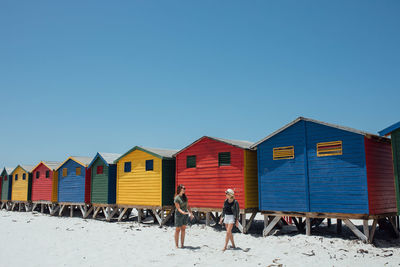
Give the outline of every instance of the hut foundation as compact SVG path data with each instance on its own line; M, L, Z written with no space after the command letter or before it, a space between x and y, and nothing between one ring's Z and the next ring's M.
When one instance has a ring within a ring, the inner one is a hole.
M348 228L361 240L366 243L372 243L373 241L378 220L383 219L387 219L390 223L396 236L399 237L399 232L396 223L396 214L392 213L379 215L353 214L330 213L300 212L281 212L263 211L264 219L264 226L263 235L264 237L268 236L276 225L282 220L284 216L291 217L299 232L304 232L304 227L307 236L311 235L312 225L318 226L324 219L328 219L328 228L330 225L330 220L334 218L337 220L337 232L341 234L342 228L342 220ZM361 231L353 224L352 219L363 220L363 229ZM369 221L372 220L372 227L369 226ZM306 221L302 221L304 217Z
M145 218L145 214L150 215L154 218L154 222L158 223L161 226L165 225L172 217L174 213L175 208L172 206L151 206L131 205L117 205L116 213L119 212L117 219L118 221L122 221L124 219L129 219L129 215L133 209L136 209L138 214L138 223L142 223L142 219Z

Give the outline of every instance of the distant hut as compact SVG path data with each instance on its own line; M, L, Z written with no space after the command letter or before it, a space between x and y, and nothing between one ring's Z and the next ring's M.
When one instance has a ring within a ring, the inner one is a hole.
M14 207L18 206L18 210L22 210L24 207L26 211L30 211L31 191L31 186L32 178L31 173L34 166L28 165L19 165L13 170L12 175L13 179L12 180L11 191L12 189L11 196L11 200L13 203L11 210L14 210Z
M257 166L256 152L250 149L253 142L236 140L232 140L206 136L203 136L177 153L176 156L176 185L180 184L184 184L187 189L185 194L189 197L189 202L193 210L206 212L208 216L215 217L211 212L221 212L224 201L226 189L230 188L235 191L235 197L239 204L242 217L242 225L245 231L249 228L258 208ZM246 228L246 213L253 213Z
M121 154L111 153L98 152L91 162L88 167L91 169L91 203L94 207L94 211L93 218L96 217L100 210L102 210L104 215L107 220L110 220L116 212L116 168L116 164L113 162L122 155Z
M175 160L173 155L177 150L158 149L136 146L115 160L117 167L117 205L123 209L119 219L128 211L133 208L139 209L139 221L142 210L146 209L152 212L160 224L165 223L169 218L171 208L172 210L175 182ZM168 213L167 218L159 215L166 212Z
M51 161L42 161L34 167L32 171L32 195L33 211L37 207L41 206L41 212L44 212L46 206L49 210L51 214L54 209L54 205L57 201L57 192L58 178L57 174L56 169L60 166L61 162Z
M91 162L92 158L88 157L71 156L66 160L56 169L58 178L58 201L60 205L59 215L61 215L65 207L70 207L70 212L72 217L74 207L78 207L81 211L83 216L86 217L87 209L90 203L90 194L91 172L87 165Z
M390 139L346 127L331 124L307 118L300 117L255 144L253 148L257 148L259 186L259 208L267 216L275 216L275 220L265 230L264 235L268 233L282 216L301 217L306 217L307 234L310 234L311 228L310 218L333 218L342 219L359 237L365 241L369 239L368 219L374 219L387 217L391 219L396 210L394 183ZM349 219L364 219L364 234L358 232Z
M1 209L4 208L10 208L7 204L11 199L11 194L12 176L12 172L14 169L15 168L5 167L4 167L1 173Z

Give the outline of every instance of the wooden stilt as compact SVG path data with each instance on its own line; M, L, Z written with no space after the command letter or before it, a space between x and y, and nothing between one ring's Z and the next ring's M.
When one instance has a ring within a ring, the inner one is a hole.
M368 242L368 238L360 231L357 228L349 219L343 219L343 221L349 228L350 230L351 228L352 232L364 242Z
M156 210L157 209L152 209L152 213L153 213L156 219L160 226L161 226L162 222L162 221Z
M94 206L92 206L88 209L90 210L87 210L83 216L84 219L87 218L94 209Z
M363 220L363 232L366 237L367 241L370 239L370 232L369 227L368 220L364 219L366 220Z
M342 220L341 219L337 219L337 233L342 233Z
M251 215L251 216L244 230L244 233L248 233L248 231L250 228L252 224L257 213L257 211L254 211Z
M174 213L175 210L173 209L169 211L163 220L161 224L161 225L165 225L163 224L167 223Z
M206 226L210 226L210 212L206 212Z
M214 221L217 225L219 221L218 214L217 212L215 217L214 215L211 211L210 213L210 216L213 221Z
M73 205L70 205L70 217L73 217L73 213L74 209Z
M110 214L106 219L108 221L110 221L118 211L118 208L114 207L112 212Z
M309 236L311 235L311 222L309 217L306 217L306 235Z
M395 234L397 238L398 238L400 234L399 233L398 229L395 222L395 216L391 216L388 218L393 228Z
M374 219L373 222L370 233L369 238L369 243L372 243L373 241L376 228L376 227L378 220L379 219Z
M267 224L264 216L264 225L269 225L265 228L264 228L263 232L263 236L265 237L269 234L276 224L280 221L281 217L282 216L275 216L273 220L272 219L271 223L267 222Z
M98 213L99 213L99 212L101 208L102 207L95 207L94 209L93 218L96 218Z
M65 204L61 205L61 206L59 210L59 216L61 216L66 205Z
M137 209L138 213L138 223L141 223L142 222L142 218L143 210L141 209Z
M241 220L243 222L241 223L243 228L243 233L246 233L246 222L247 224L246 217L246 213L244 213L240 216L242 216Z
M118 221L121 221L123 217L128 210L130 208L123 208L123 209L118 218Z
M44 213L44 204L41 204L41 213Z

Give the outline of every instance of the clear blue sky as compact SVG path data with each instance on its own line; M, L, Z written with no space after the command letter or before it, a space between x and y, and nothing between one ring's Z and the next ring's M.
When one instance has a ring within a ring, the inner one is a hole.
M64 160L68 155L94 156L97 151L123 153L135 145L180 149L203 135L257 141L300 115L375 133L400 119L400 0L310 1L214 1L23 1L5 0L0 2L0 80L1 104L0 165L36 164L41 160Z

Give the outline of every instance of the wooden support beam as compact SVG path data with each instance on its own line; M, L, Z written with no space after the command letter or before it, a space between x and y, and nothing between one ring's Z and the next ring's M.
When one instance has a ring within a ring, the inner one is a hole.
M13 211L16 205L16 203L12 203L11 211Z
M311 235L311 222L309 217L306 217L306 235L309 236Z
M206 226L210 226L210 212L206 212Z
M351 231L352 229L352 232L364 242L368 242L368 240L366 236L359 230L357 228L349 219L343 219L343 222L348 226Z
M244 213L240 216L242 216L241 220L243 222L241 223L243 228L243 233L246 233L246 222L247 224L246 217L246 213Z
M123 217L129 208L123 208L123 209L118 218L118 221L121 221Z
M367 242L370 238L370 231L369 227L368 220L364 219L363 222L363 232L367 239Z
M342 220L341 219L337 219L337 233L342 233Z
M93 218L97 218L96 217L99 212L101 208L102 207L95 207L94 209Z
M36 208L37 207L37 203L34 203L32 207L32 210L33 212Z
M264 228L263 232L263 236L266 237L272 230L275 226L280 220L282 216L275 216L273 220L269 223L269 220L266 224L266 219L264 216L264 225L269 225L265 228Z
M210 216L213 221L217 224L219 223L219 219L218 214L217 212L215 217L214 215L211 211L210 213Z
M251 215L251 216L244 230L245 233L248 233L248 231L250 228L257 213L257 211L254 211Z
M85 213L83 217L84 219L88 217L94 209L94 206L91 206Z
M44 204L42 202L41 207L41 213L44 213Z
M175 209L171 209L173 210L170 210L168 214L166 215L161 224L162 225L166 224L170 219L173 215L175 211Z
M154 216L161 227L162 221L156 210L157 209L152 209L152 214L153 212Z
M143 210L141 209L137 209L138 215L138 223L141 223L142 222Z
M397 228L395 221L395 216L391 216L388 218L393 228L395 234L397 238L398 238L400 234Z
M50 206L49 204L50 215L53 216L54 216L57 211L61 207L55 204L51 204Z
M107 221L111 221L111 220L118 211L118 208L116 207L114 207L113 210L106 219Z
M373 222L369 236L369 238L368 242L371 243L373 242L375 232L378 220L379 219L374 219Z
M22 210L22 206L21 203L18 203L18 211L20 212Z
M59 216L61 216L66 205L65 204L61 205L61 206L59 210Z
M70 217L73 217L73 213L74 209L73 205L70 205Z

